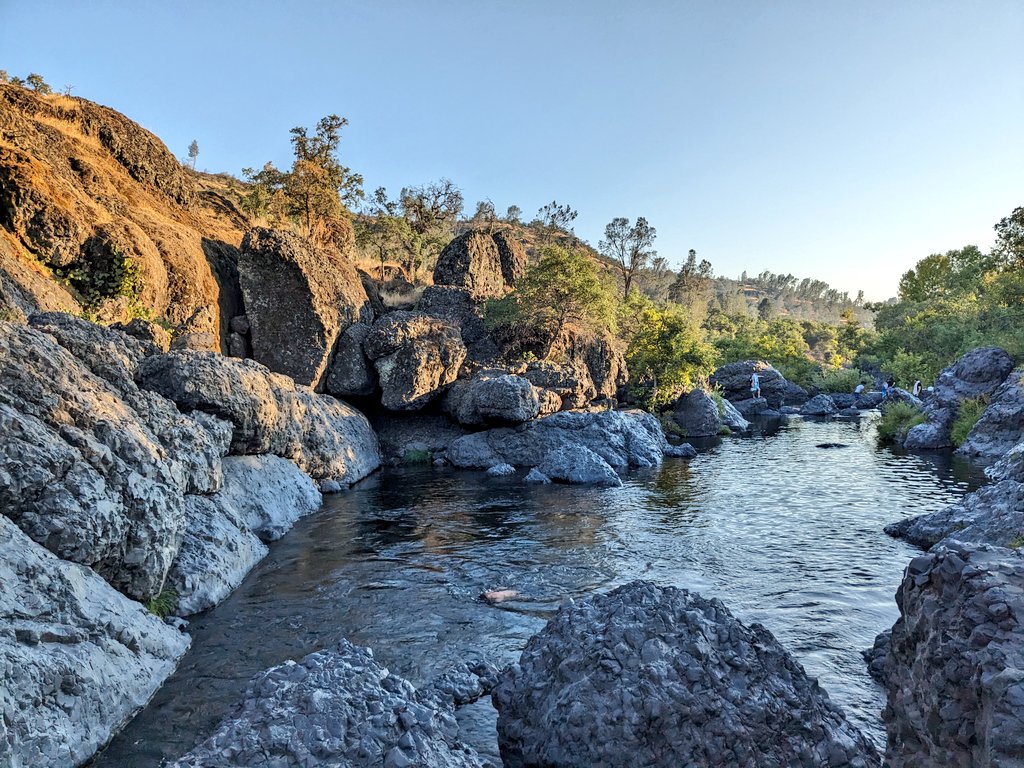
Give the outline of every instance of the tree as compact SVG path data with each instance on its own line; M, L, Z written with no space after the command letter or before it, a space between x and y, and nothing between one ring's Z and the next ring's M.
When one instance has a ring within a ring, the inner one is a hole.
M38 93L44 95L52 93L52 89L45 81L42 76L36 73L32 73L27 76L25 81L28 86Z
M267 162L259 172L251 168L243 168L242 173L245 180L249 185L247 192L242 196L240 204L242 209L251 216L258 219L267 218L274 223L283 222L287 217L287 204L285 199L284 184L285 173L277 169L271 162Z
M404 255L403 267L409 279L415 281L417 272L436 256L452 238L455 226L463 212L464 199L461 191L449 179L442 179L437 182L418 187L403 188L400 193L399 202L401 213L408 225L408 237L403 241Z
M553 346L569 325L575 325L597 332L613 330L615 322L614 290L598 271L593 261L582 253L549 244L542 249L540 259L529 267L513 292L502 298L487 302L486 319L491 327L518 334L517 346L536 338L540 345L542 359L549 356Z
M537 220L541 226L544 242L551 242L556 234L572 234L572 223L577 217L578 213L567 204L562 205L553 200L538 210Z
M522 209L516 205L512 205L507 208L505 219L508 222L514 224L521 224Z
M1017 207L1010 215L1000 220L994 227L997 234L997 241L993 249L993 253L1003 264L1020 268L1024 266L1024 207Z
M713 269L709 261L705 260L697 261L697 252L693 249L689 249L687 260L680 269L678 275L669 290L669 299L690 308L691 312L700 304L706 304L713 281Z
M483 200L478 203L475 211L471 219L471 223L477 227L486 228L489 232L493 231L494 227L497 222L497 216L493 202L489 200Z
M197 140L193 139L188 149L188 157L191 163L192 170L194 170L196 165L196 161L199 153L199 147Z
M388 258L395 252L404 252L405 245L413 236L408 223L401 213L400 202L389 200L385 187L379 187L374 193L368 208L367 214L356 221L355 227L357 242L361 246L371 248L380 263L380 278L382 282L385 278L385 269Z
M628 298L636 272L644 267L657 253L652 247L656 234L655 228L650 225L644 217L638 217L631 226L628 218L616 217L605 227L605 238L599 244L599 250L606 256L615 261L619 268L623 279L623 296Z
M10 78L10 84L19 87L25 87L25 81L19 77L15 76Z
M757 308L759 320L767 321L771 319L773 312L773 306L770 298L766 296L767 297L762 298Z

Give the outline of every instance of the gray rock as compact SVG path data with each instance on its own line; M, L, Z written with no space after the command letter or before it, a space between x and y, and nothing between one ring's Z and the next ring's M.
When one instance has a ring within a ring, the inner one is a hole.
M350 261L334 249L316 249L304 239L288 232L255 227L244 236L238 264L239 279L249 322L254 358L274 371L289 376L299 384L321 388L338 335L348 326L361 321L368 322L372 319L369 301L358 274Z
M688 459L696 457L697 453L696 449L688 443L682 443L678 445L668 445L664 450L664 456L672 458L681 458Z
M363 343L372 330L368 324L358 323L350 326L342 332L337 341L334 357L331 362L325 384L325 391L337 397L368 396L375 394L378 387L378 379L376 370L364 352Z
M909 565L896 597L901 613L892 631L891 646L885 668L887 704L883 712L888 738L886 765L892 768L944 768L951 766L990 768L1019 765L1024 751L1024 638L1024 556L1016 550L948 542L933 553L915 558Z
M224 486L216 498L219 504L234 508L247 528L265 542L278 539L290 530L298 519L319 510L322 503L322 496L317 484L291 461L272 455L257 456L230 456L223 460Z
M246 315L239 315L231 318L229 322L229 327L230 331L247 337L251 331L251 323Z
M470 230L458 236L446 246L438 258L433 277L435 285L455 286L468 289L476 300L503 295L514 287L516 281L524 274L527 260L525 251L520 243L505 231L490 233L478 230Z
M826 394L819 394L803 405L800 410L800 414L806 416L825 416L834 415L838 410L836 404L830 396Z
M498 712L498 738L504 765L510 768L535 765L680 766L878 766L876 751L766 629L757 624L747 627L733 617L721 602L671 587L662 588L648 582L635 582L562 608L527 645L518 663L505 672L491 697Z
M373 426L379 437L382 453L386 461L394 463L402 459L417 444L433 454L443 454L454 440L467 434L467 430L456 424L446 417L438 414L390 413L385 412L374 418Z
M624 356L625 345L609 333L598 334L570 327L557 339L550 350L549 359L561 360L560 367L568 371L568 384L574 379L578 380L581 389L575 392L559 393L565 403L565 407L574 408L584 407L592 400L615 400L619 389L628 382L628 372ZM548 386L533 379L530 375L531 368L536 370L537 364L530 365L525 375L539 386ZM592 386L594 395L587 397Z
M1013 368L1013 361L1005 351L999 348L987 347L972 350L941 372L934 386L934 392L923 405L923 411L928 419L925 423L915 426L908 431L904 444L908 449L931 450L952 447L950 431L958 415L960 406L965 400L991 396L1009 375ZM901 399L912 396L898 389ZM920 401L914 404L922 408Z
M388 314L376 322L363 344L363 348L376 367L382 391L381 403L385 408L395 411L419 410L441 394L457 377L462 364L466 357L466 350L457 327L446 322L415 312L397 311Z
M673 406L672 419L683 431L687 437L701 437L718 435L724 422L717 403L708 393L701 389L695 389L687 394L680 397ZM736 414L742 419L737 410Z
M13 523L0 515L0 680L0 765L70 768L88 760L138 709L145 705L188 648L190 639L113 589L90 569L58 559L25 536Z
M837 409L842 410L853 408L856 406L857 396L851 393L829 393L829 397L831 398Z
M115 323L109 327L128 335L150 346L149 350L150 354L169 351L171 340L170 334L162 327L152 322L137 317L127 323Z
M444 410L462 426L511 425L522 423L537 417L540 411L540 401L537 388L527 379L516 375L510 375L499 370L485 370L475 375L472 379L458 381L452 385L445 397Z
M454 466L468 468L487 468L499 463L533 467L540 464L548 453L573 445L582 445L597 454L613 468L652 467L661 463L668 445L657 419L649 413L637 411L568 412L564 411L510 428L497 428L468 435L453 441L448 448L447 457Z
M453 707L463 696L470 699L494 674L492 668L480 673L475 684L466 684L462 675L451 677L418 695L411 684L378 664L369 650L342 641L335 650L314 652L297 662L289 660L258 675L248 686L239 709L223 721L213 735L175 763L172 768L282 768L286 766L421 766L425 768L482 768L485 764L472 749L461 744Z
M726 426L733 432L744 432L750 429L750 423L730 401L723 398L721 401L721 407L724 412L722 415L722 422Z
M956 451L961 455L991 462L1005 455L1024 439L1024 368L1018 368L1010 373L992 395L989 403L981 417L971 430L962 446Z
M366 476L380 465L378 441L366 418L358 411L330 396L318 395L252 360L239 360L209 353L173 352L148 358L139 365L137 376L141 386L172 400L183 412L201 411L229 421L234 427L231 449L236 454L273 454L291 460L314 479L350 484Z
M855 398L854 406L859 410L869 410L877 408L881 405L885 398L881 392L875 391L865 391Z
M751 399L750 380L751 376L756 369L760 379L762 397L768 401L768 407L776 411L783 405L800 405L809 398L804 389L787 381L775 368L762 361L747 360L728 364L720 367L715 371L710 380L711 385L720 388L725 398L736 404L740 401ZM747 414L740 407L741 413Z
M427 315L447 322L458 327L470 359L482 362L493 361L498 355L498 346L489 334L483 318L483 305L474 299L471 289L445 285L433 285L425 288L416 306L417 311Z
M493 477L511 476L516 474L516 468L509 464L501 463L503 464L498 464L491 467L486 471L486 474Z
M583 408L597 398L597 389L587 368L578 362L569 362L558 364L547 361L537 361L529 364L523 376L538 388L556 395L559 399L559 408L574 409Z
M530 469L524 479L524 482L536 484L551 484L552 480L542 473L535 467Z
M748 420L761 418L771 412L767 399L763 398L748 398L746 399L733 401L733 405L743 418Z
M862 651L862 655L868 667L869 675L878 683L884 686L886 682L886 666L890 650L892 634L892 630L886 630L877 635L872 648Z
M611 487L622 486L621 480L614 470L603 458L584 446L576 444L568 444L546 454L537 468L539 472L552 480L575 484L581 484Z

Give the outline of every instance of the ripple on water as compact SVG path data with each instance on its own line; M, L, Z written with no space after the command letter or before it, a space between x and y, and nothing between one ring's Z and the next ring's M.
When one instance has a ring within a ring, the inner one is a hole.
M630 475L621 489L526 486L517 480L424 468L385 470L346 493L329 498L322 513L301 521L223 604L193 621L194 645L177 672L95 764L103 768L159 766L163 759L180 755L211 730L238 699L248 679L262 669L346 639L369 646L394 671L418 683L470 655L504 664L513 660L563 601L640 578L692 589L723 600L742 620L766 625L878 743L884 738L878 719L884 696L869 678L859 652L897 617L893 596L912 549L882 533L883 525L904 516L938 510L969 490L977 479L947 459L900 455L876 448L872 418L856 422L797 422L771 437L730 439L688 463L670 459L662 469ZM460 713L468 741L495 757L494 712L485 701ZM522 596L495 606L478 597L494 588L513 588ZM818 449L822 442L846 443L842 450Z

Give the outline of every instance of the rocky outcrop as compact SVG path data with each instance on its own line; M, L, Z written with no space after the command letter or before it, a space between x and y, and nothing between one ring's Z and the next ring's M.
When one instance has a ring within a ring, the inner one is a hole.
M274 541L288 532L299 518L320 510L323 496L315 483L292 462L277 456L260 456L230 456L223 460L224 486L214 499L221 506L228 506L236 510L245 527L264 541Z
M535 765L696 766L878 766L878 758L873 747L764 627L757 624L747 627L732 616L721 602L671 587L662 588L648 582L637 582L562 608L527 645L518 663L505 672L491 697L498 712L498 738L504 765L510 768Z
M183 411L208 413L233 424L231 452L237 454L272 454L289 459L316 480L352 484L379 467L380 458L377 438L365 417L353 408L331 397L317 394L251 360L240 360L209 353L183 351L149 357L140 363L137 374L140 385L174 402Z
M461 337L467 348L469 359L483 363L493 361L498 355L498 346L489 334L483 318L483 303L474 300L471 289L445 285L432 285L424 289L416 306L417 310L427 315L447 322L459 328Z
M29 539L8 519L0 515L0 678L0 764L7 766L42 766L64 768L80 765L112 737L120 726L148 701L188 648L189 639L110 587L91 569L59 559Z
M957 452L961 455L979 459L986 462L992 462L1009 453L1024 437L1024 369L1018 368L1010 373L993 394L980 419L976 423Z
M376 368L382 392L381 403L385 408L395 411L419 410L441 394L457 377L462 364L466 357L466 350L457 327L446 322L415 312L397 311L388 314L376 322L363 344L365 352Z
M540 400L537 388L524 377L508 374L501 370L485 370L476 374L472 379L459 381L452 385L445 398L444 409L455 421L464 426L475 427L490 425L512 425L522 423L537 417L540 411Z
M800 409L800 414L805 416L818 417L830 416L836 414L838 410L836 403L830 395L824 393L815 396L804 404Z
M722 429L723 423L717 402L708 393L701 389L695 389L687 394L680 397L673 406L672 419L687 437L702 437L718 435Z
M418 766L425 768L483 768L485 762L470 748L460 743L454 707L483 695L493 684L494 670L484 667L475 674L450 675L418 694L411 684L378 664L369 650L342 641L336 649L316 652L297 662L289 660L258 675L247 688L240 707L220 725L212 736L172 765L176 768L276 768L280 766L378 765L387 767Z
M395 414L385 413L374 419L373 426L378 434L384 459L391 463L400 463L405 456L412 452L426 451L433 455L442 456L453 441L467 434L467 430L454 423L445 416L438 414Z
M517 281L525 272L526 254L521 244L507 230L490 233L479 230L470 230L456 237L439 255L433 277L435 285L455 286L468 289L475 300L501 296L511 290Z
M378 385L377 373L373 365L364 352L363 344L370 333L370 325L359 323L350 326L342 332L337 341L334 354L325 384L325 391L334 396L342 398L371 396L377 391Z
M711 385L720 389L724 397L735 404L751 398L750 379L756 369L759 376L762 397L767 400L770 409L777 410L784 405L802 405L808 398L807 392L797 385L787 381L778 370L762 361L747 360L728 364L717 368L710 380Z
M1013 361L1004 350L992 347L973 349L941 372L934 386L934 392L922 406L928 421L909 429L904 445L907 449L930 450L952 447L950 432L957 417L961 403L969 399L991 396L1013 370Z
M608 333L597 334L581 329L570 327L557 339L550 350L551 358L562 361L560 365L581 381L584 392L577 396L560 393L568 407L584 407L592 400L615 399L619 389L628 382L628 372L624 356L625 349L623 344ZM588 398L586 396L592 384L594 394Z
M622 486L621 480L615 471L603 458L585 446L577 444L568 444L546 454L536 469L548 479L565 483L615 487Z
M885 396L880 391L866 391L855 397L853 405L857 410L869 410L877 408L884 402Z
M669 448L659 423L654 415L639 411L562 412L528 422L513 428L497 428L464 436L452 442L447 451L447 458L454 466L469 468L488 468L500 463L531 467L540 465L548 454L576 445L584 446L598 455L614 469L624 469L632 467L651 467L659 465Z
M1024 753L1024 659L1024 556L1015 550L949 542L935 552L912 560L897 594L900 616L893 628L891 646L885 668L887 703L883 716L888 736L886 765L895 768L992 768L1019 765Z
M359 276L349 259L334 250L316 249L307 240L288 232L256 228L245 234L238 266L240 282L250 326L254 358L272 370L288 376L302 385L320 389L339 334L353 323L372 321L368 299Z

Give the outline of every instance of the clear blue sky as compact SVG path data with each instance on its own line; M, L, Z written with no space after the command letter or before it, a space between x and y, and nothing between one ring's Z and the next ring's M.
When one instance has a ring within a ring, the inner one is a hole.
M553 198L578 208L577 234L596 244L611 217L644 215L658 229L658 250L677 265L693 247L725 276L765 269L824 279L843 291L863 288L871 300L894 295L898 276L922 256L971 243L990 247L994 222L1024 203L1024 1L807 2L618 2L537 0L234 2L0 0L0 67L20 76L37 70L56 88L73 83L75 94L115 107L156 133L181 157L194 137L200 144L199 168L235 173L268 160L289 164L288 130L336 112L351 120L342 142L342 160L365 176L368 191L450 178L463 189L470 209L482 197L532 213Z

